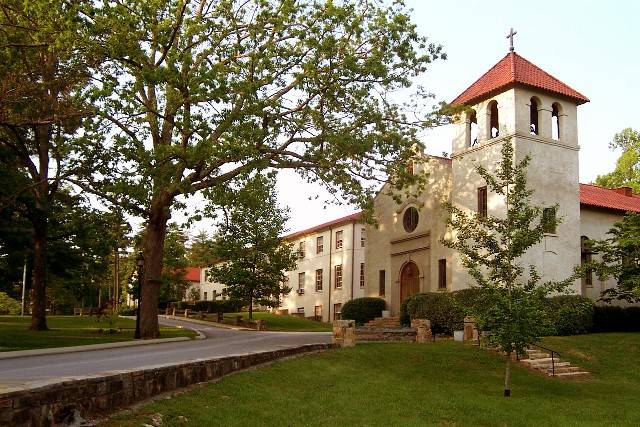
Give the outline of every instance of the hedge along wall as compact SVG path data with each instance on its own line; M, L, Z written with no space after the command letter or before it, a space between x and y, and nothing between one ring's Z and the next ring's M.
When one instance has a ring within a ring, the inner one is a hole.
M215 379L236 371L297 354L334 348L334 344L311 344L285 349L220 358L211 359L173 365L168 365L98 377L90 377L34 388L21 389L0 394L0 426L45 426L66 425L73 420L76 412L82 417L101 416L157 395L190 385Z
M354 320L358 326L375 319L377 317L381 317L382 311L386 309L386 303L384 299L371 297L364 297L351 300L344 304L341 310L341 317L344 319Z

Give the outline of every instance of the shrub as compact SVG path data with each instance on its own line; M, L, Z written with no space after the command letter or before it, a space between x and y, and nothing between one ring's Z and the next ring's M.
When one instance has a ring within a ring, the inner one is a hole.
M548 316L551 326L550 333L558 335L575 335L587 333L592 330L593 324L594 304L590 299L577 295L562 295L553 297L548 299Z
M593 326L592 331L595 332L640 332L640 307L622 307L605 305L607 306L594 306Z
M475 311L475 307L482 302L482 289L478 287L471 287L455 291L450 294L453 299L459 308L467 315L474 315Z
M16 300L10 297L4 292L0 292L0 314L5 314L16 315L20 314L21 310L21 304Z
M351 300L344 304L341 310L341 317L344 319L354 320L357 325L361 325L382 315L382 311L386 309L386 303L384 299L369 297L364 297Z
M401 307L401 319L406 325L408 319L426 319L430 320L433 333L438 333L451 335L454 330L459 330L463 329L464 312L455 301L451 294L447 293L419 293L408 297L403 303Z
M216 313L221 312L225 313L236 312L240 310L240 304L230 300L218 300L210 301L199 301L195 302L191 308L196 311L201 311L209 313Z
M136 308L122 305L118 309L118 314L124 316L132 316L136 315Z

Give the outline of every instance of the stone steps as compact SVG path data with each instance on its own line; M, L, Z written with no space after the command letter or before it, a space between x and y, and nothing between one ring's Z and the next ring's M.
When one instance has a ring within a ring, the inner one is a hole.
M367 328L380 328L387 329L400 328L400 319L397 315L393 317L385 317L387 318L379 317L374 319L368 322L365 326Z
M563 379L581 379L590 378L590 373L577 366L572 366L570 362L561 359L557 357L552 358L550 354L540 350L533 349L526 350L528 358L520 359L520 363L538 371L548 376L554 376Z

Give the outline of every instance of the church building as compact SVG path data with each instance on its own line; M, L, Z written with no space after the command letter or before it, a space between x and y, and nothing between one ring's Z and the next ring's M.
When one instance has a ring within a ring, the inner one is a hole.
M640 197L627 188L609 189L579 183L578 106L590 101L587 97L541 69L511 49L509 53L457 97L452 103L469 107L456 121L456 134L452 142L451 158L429 156L423 166L428 174L428 184L420 197L396 203L383 188L375 199L375 215L379 225L367 227L365 295L384 297L393 316L399 312L401 302L411 294L422 292L453 291L469 287L474 281L465 271L458 253L442 245L440 239L453 237L446 226L447 211L442 207L442 202L449 202L466 212L474 211L497 216L506 213L506 206L502 196L493 194L475 170L480 164L492 173L501 159L502 144L513 144L515 161L519 161L529 154L531 161L528 168L528 187L534 190L531 203L544 206L544 215L556 215L562 220L555 228L546 230L543 240L518 260L523 266L534 265L544 281L565 279L572 274L574 267L589 260L591 256L583 242L589 239L602 239L614 223L622 218L626 211L640 212ZM572 292L596 299L604 289L616 285L612 279L602 283L590 275L573 283Z

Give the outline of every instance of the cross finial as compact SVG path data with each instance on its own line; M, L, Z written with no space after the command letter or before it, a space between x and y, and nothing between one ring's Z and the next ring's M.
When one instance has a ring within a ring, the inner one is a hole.
M513 28L511 28L509 33L506 37L506 38L510 39L510 49L509 49L511 52L514 51L513 37L517 34L517 31L514 31Z

